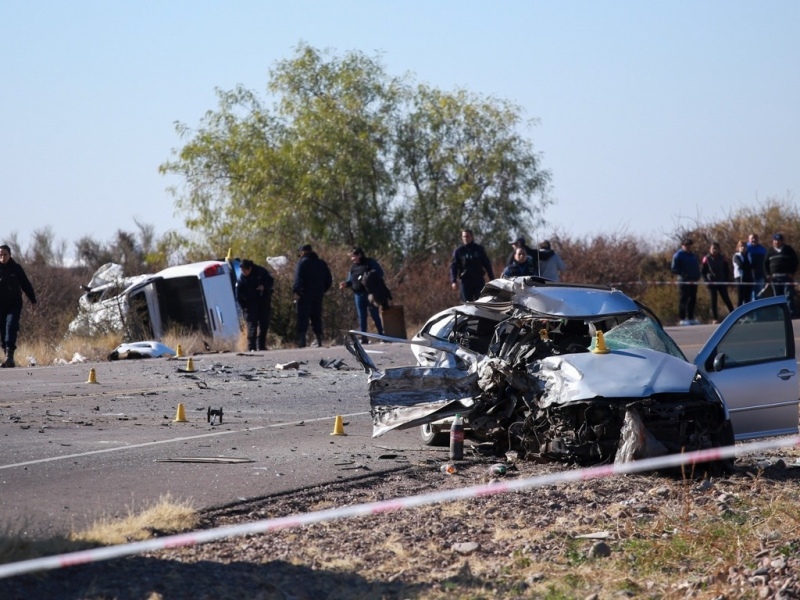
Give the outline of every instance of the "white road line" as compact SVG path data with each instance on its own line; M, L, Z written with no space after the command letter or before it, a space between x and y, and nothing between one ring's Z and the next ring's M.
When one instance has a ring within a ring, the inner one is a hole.
M187 436L163 440L96 450L82 453L63 455L17 463L5 465L0 465L0 470L26 466L62 460L82 457L118 451L171 443L237 433L241 433L285 426L296 425L302 422L307 423L331 420L332 417L319 417L321 418L305 419L296 421L279 423L263 426L252 427L239 430L229 430L191 436ZM367 415L370 412L359 412L340 415L338 416L347 417Z

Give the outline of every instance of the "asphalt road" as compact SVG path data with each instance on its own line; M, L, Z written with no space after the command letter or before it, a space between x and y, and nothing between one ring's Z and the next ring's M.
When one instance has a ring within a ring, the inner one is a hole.
M342 345L331 348L271 351L252 354L209 354L193 357L195 373L186 373L187 359L149 359L72 365L6 369L0 371L0 523L35 537L81 528L101 517L117 517L143 508L164 495L191 500L196 508L228 504L327 482L396 469L428 458L444 459L446 450L423 447L415 430L394 432L372 439L365 375ZM713 330L713 326L667 328L691 360ZM411 353L407 345L377 344L368 347L379 367L411 364ZM345 436L332 436L336 415L343 416ZM208 422L208 409L222 410L222 421ZM319 365L322 359L343 361L339 369ZM300 369L278 369L276 365L300 360ZM187 422L175 422L179 403L183 405ZM90 367L95 369L97 383L88 383Z
M342 346L330 348L273 351L251 354L211 354L192 357L197 372L185 374L187 359L148 359L89 364L8 369L0 372L0 522L36 536L83 527L100 517L126 515L167 494L180 499L191 499L197 508L218 505L403 466L411 459L402 449L425 453L413 431L372 439L365 374ZM384 365L409 363L411 355L408 346L377 344L369 348ZM332 436L337 414L343 417L345 436ZM321 367L320 360L341 359L345 364L339 369ZM208 409L222 410L222 422L208 423ZM300 360L300 369L278 369L275 365ZM179 404L183 404L187 422L175 422ZM91 368L95 369L97 384L87 383ZM214 460L219 462L184 462L177 459Z

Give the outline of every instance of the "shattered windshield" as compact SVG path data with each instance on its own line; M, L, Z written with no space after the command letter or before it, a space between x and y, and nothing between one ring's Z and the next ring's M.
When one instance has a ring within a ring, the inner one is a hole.
M630 348L644 348L658 351L686 360L684 355L672 338L652 319L646 316L637 316L627 320L604 333L604 340L608 348L614 350L622 350ZM593 339L592 349L595 343Z

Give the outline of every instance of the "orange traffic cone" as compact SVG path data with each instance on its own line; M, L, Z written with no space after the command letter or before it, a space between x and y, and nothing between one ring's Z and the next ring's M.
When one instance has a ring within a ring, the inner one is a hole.
M188 372L195 372L196 370L193 361L192 357L189 357L187 361L186 369L184 369Z
M344 431L342 417L337 415L335 418L334 429L330 435L335 436L344 436L348 435Z
M86 383L93 384L97 384L98 382L96 378L96 372L94 368L91 368L89 373L89 377Z
M173 422L187 422L185 415L185 408L183 403L179 403L177 409L176 416Z
M592 350L593 353L598 354L607 354L611 352L607 347L604 340L603 332L599 330L596 333L596 341L595 346Z

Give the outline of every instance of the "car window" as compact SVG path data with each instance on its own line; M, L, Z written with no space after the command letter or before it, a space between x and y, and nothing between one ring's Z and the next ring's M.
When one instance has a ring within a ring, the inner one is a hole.
M786 313L780 305L773 305L758 309L746 314L737 320L718 344L716 350L717 354L724 353L726 357L725 364L726 368L747 365L767 361L784 359L790 357L786 325Z
M609 349L618 350L629 348L647 348L668 354L686 360L684 355L676 343L655 320L647 316L637 316L627 320L604 333L604 340ZM593 348L595 343L593 340Z

